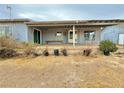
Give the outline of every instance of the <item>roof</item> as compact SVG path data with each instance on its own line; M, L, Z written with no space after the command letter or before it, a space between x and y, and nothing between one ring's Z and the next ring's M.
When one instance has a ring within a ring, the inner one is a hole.
M30 22L32 20L28 19L0 19L0 22L5 22L3 23L8 22Z
M121 22L124 22L124 19L118 19L104 20L69 20L55 21L35 21L28 19L0 19L0 23L11 22L23 22L27 24L29 26L68 26L77 25L81 26L79 25L83 26L81 25L86 26L94 26L95 24L95 26L99 25L102 26L115 25Z
M29 26L66 26L77 25L81 25L86 26L89 25L87 26L94 25L99 25L106 26L111 25L115 25L121 22L124 22L124 20L117 19L114 19L110 20L75 20L61 21L35 21L27 22L25 23Z

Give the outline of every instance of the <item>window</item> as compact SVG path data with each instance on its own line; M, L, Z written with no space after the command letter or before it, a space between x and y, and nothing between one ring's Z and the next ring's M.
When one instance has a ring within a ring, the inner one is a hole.
M62 36L62 32L57 32L56 35L57 36L59 37Z
M9 36L11 33L11 27L9 26L0 26L0 37L3 36Z
M0 36L4 36L5 34L4 28L2 27L0 27Z
M73 32L70 32L70 39L73 39Z
M84 31L84 36L85 40L95 40L95 32L93 31Z

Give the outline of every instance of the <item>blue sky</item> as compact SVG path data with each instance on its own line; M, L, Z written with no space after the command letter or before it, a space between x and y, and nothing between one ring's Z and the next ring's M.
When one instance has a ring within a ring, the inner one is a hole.
M33 4L35 5L27 4L17 4L13 5L9 5L12 7L12 18L28 18L34 20L40 21L57 20L79 20L102 19L124 19L124 4L106 4L107 5L103 4L93 4L60 4L37 4L39 5ZM0 18L9 18L9 12L6 8L6 5L4 4L0 4Z

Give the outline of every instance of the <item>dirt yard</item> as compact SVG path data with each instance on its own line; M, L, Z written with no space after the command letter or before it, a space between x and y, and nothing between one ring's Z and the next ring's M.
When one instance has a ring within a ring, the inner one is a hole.
M109 56L86 57L77 55L79 56L66 56L68 57L61 56L55 57L57 56L50 56L46 57L42 56L34 58L29 57L21 58L1 59L0 60L0 87L57 87L55 88L60 87L73 87L77 88L86 87L124 87L124 58Z

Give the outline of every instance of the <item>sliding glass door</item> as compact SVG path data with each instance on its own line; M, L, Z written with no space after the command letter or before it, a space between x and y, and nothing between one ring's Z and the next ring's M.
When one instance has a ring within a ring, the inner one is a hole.
M34 30L34 43L40 44L40 31L39 31L35 29Z

